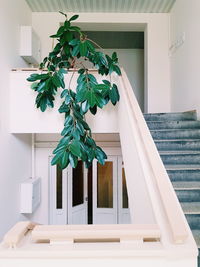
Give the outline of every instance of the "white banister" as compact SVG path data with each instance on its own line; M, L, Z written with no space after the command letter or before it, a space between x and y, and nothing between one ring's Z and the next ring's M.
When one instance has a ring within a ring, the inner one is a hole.
M148 225L150 224L141 225L127 224L121 225L117 224L113 225L109 225L103 224L105 225L42 225L36 226L32 232L32 240L37 242L46 240L52 242L60 242L58 241L65 242L63 241L72 242L95 242L93 241L99 242L104 241L110 242L114 241L123 242L127 241L129 242L134 241L144 242L149 240L152 242L156 242L160 240L161 235L160 230L157 225Z
M3 239L3 243L10 248L16 248L16 247L20 241L21 241L28 231L33 230L36 225L37 224L29 221L21 221L17 223L5 234L5 235Z
M143 146L139 148L142 149L146 156L146 160L147 160L150 166L158 188L163 205L165 211L167 216L173 239L174 243L183 243L187 239L188 235L188 230L185 223L182 210L181 209L176 196L164 166L158 152L145 121L136 99L134 95L133 90L129 81L126 74L122 68L122 76L120 77L121 89L121 94L125 105L129 108L130 115L130 130L134 131L137 127L137 130L141 140L142 145ZM132 127L136 124L135 128Z

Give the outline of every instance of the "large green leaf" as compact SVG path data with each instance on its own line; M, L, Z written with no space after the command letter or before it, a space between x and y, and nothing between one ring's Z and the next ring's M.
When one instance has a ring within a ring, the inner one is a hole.
M109 96L112 103L114 106L119 100L119 95L118 90L116 85L114 84L112 88L109 92Z
M70 163L73 168L76 168L78 162L78 158L71 153L69 153L69 159Z
M88 110L89 110L90 106L87 100L85 101L81 104L81 108L84 115Z
M87 94L86 98L90 106L90 107L94 107L95 103L96 105L95 95L93 91L94 90L89 90L88 92L87 90Z
M70 152L75 156L79 157L80 155L81 150L80 149L80 144L78 140L74 139L71 143L69 147Z
M56 34L57 36L61 36L64 32L65 31L65 27L63 26L61 26L58 30Z
M80 51L80 55L83 56L85 56L87 52L87 42L85 41L81 42L80 41L79 47Z
M62 169L66 168L68 166L69 162L69 152L65 151L62 155L62 156L59 162L61 164L59 164Z
M114 71L119 75L121 75L121 71L119 67L117 65L113 65L113 71Z
M66 126L71 125L73 121L73 117L70 115L66 117L65 120L64 125Z
M81 90L77 92L76 98L78 102L82 102L86 100L87 98L87 93L88 91L84 88L82 89Z
M100 108L101 108L106 104L106 100L103 98L101 94L95 93L95 97L96 105Z
M60 114L61 113L65 113L69 111L71 109L67 106L69 105L64 104L66 103L64 101L58 110Z
M68 20L71 21L75 20L80 16L78 15L74 15Z
M75 46L76 45L80 42L78 39L72 39L69 43L69 45Z
M63 154L63 152L59 152L61 153L57 153L53 158L51 162L51 165L53 165L57 164L60 160Z
M74 125L70 125L65 127L64 128L61 133L61 136L64 136L69 134L70 133L71 133L73 126Z
M65 146L63 145L68 146L69 143L71 138L70 136L64 136L59 142L58 147Z
M74 46L72 53L72 56L75 56L73 57L77 56L80 50L79 47L79 45L75 45L77 46Z

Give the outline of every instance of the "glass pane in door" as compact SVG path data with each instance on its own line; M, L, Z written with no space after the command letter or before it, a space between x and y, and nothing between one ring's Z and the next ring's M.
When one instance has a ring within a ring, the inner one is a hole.
M72 181L72 205L73 207L84 203L84 169L83 163L82 161L78 161L77 167L73 169L73 171L72 176L73 174Z
M126 181L124 167L122 167L122 200L123 204L122 207L124 208L128 208L128 197L127 190Z
M57 164L56 169L56 209L62 209L62 204L63 188L63 183L62 170Z
M111 161L106 161L104 165L97 163L97 207L100 208L113 208L113 162Z

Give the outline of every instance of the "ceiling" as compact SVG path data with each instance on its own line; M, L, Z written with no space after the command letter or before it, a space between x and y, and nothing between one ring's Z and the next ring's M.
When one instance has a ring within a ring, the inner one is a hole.
M101 12L122 13L169 13L176 0L25 0L28 4L33 12L56 12L60 11L67 12Z

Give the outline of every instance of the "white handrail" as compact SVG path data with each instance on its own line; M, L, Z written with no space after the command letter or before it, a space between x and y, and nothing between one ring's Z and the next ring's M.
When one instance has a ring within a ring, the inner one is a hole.
M103 240L103 241L108 240L108 241L117 240L121 242L129 241L138 241L145 242L145 240L151 240L151 242L155 241L156 242L160 240L161 235L160 230L157 225L151 224L138 225L130 224L125 224L121 225L117 224L95 225L39 225L35 227L31 234L32 240L37 242L47 240L51 242L60 241L65 241L72 242L83 241L87 240L87 242L91 242L95 241L97 242Z
M36 223L28 221L21 221L17 223L4 235L3 242L4 244L10 248L16 248L17 244L22 240L25 235L29 230L33 230L36 225Z
M143 147L144 152L152 170L160 195L169 223L174 242L175 243L183 243L186 239L188 237L188 233L186 225L183 219L183 215L175 193L172 186L167 173L158 152L145 121L142 113L135 97L130 83L124 70L122 68L122 75L120 78L122 85L122 89L121 93L126 101L126 104L129 105L131 112L132 119L137 123L137 128L142 141Z

